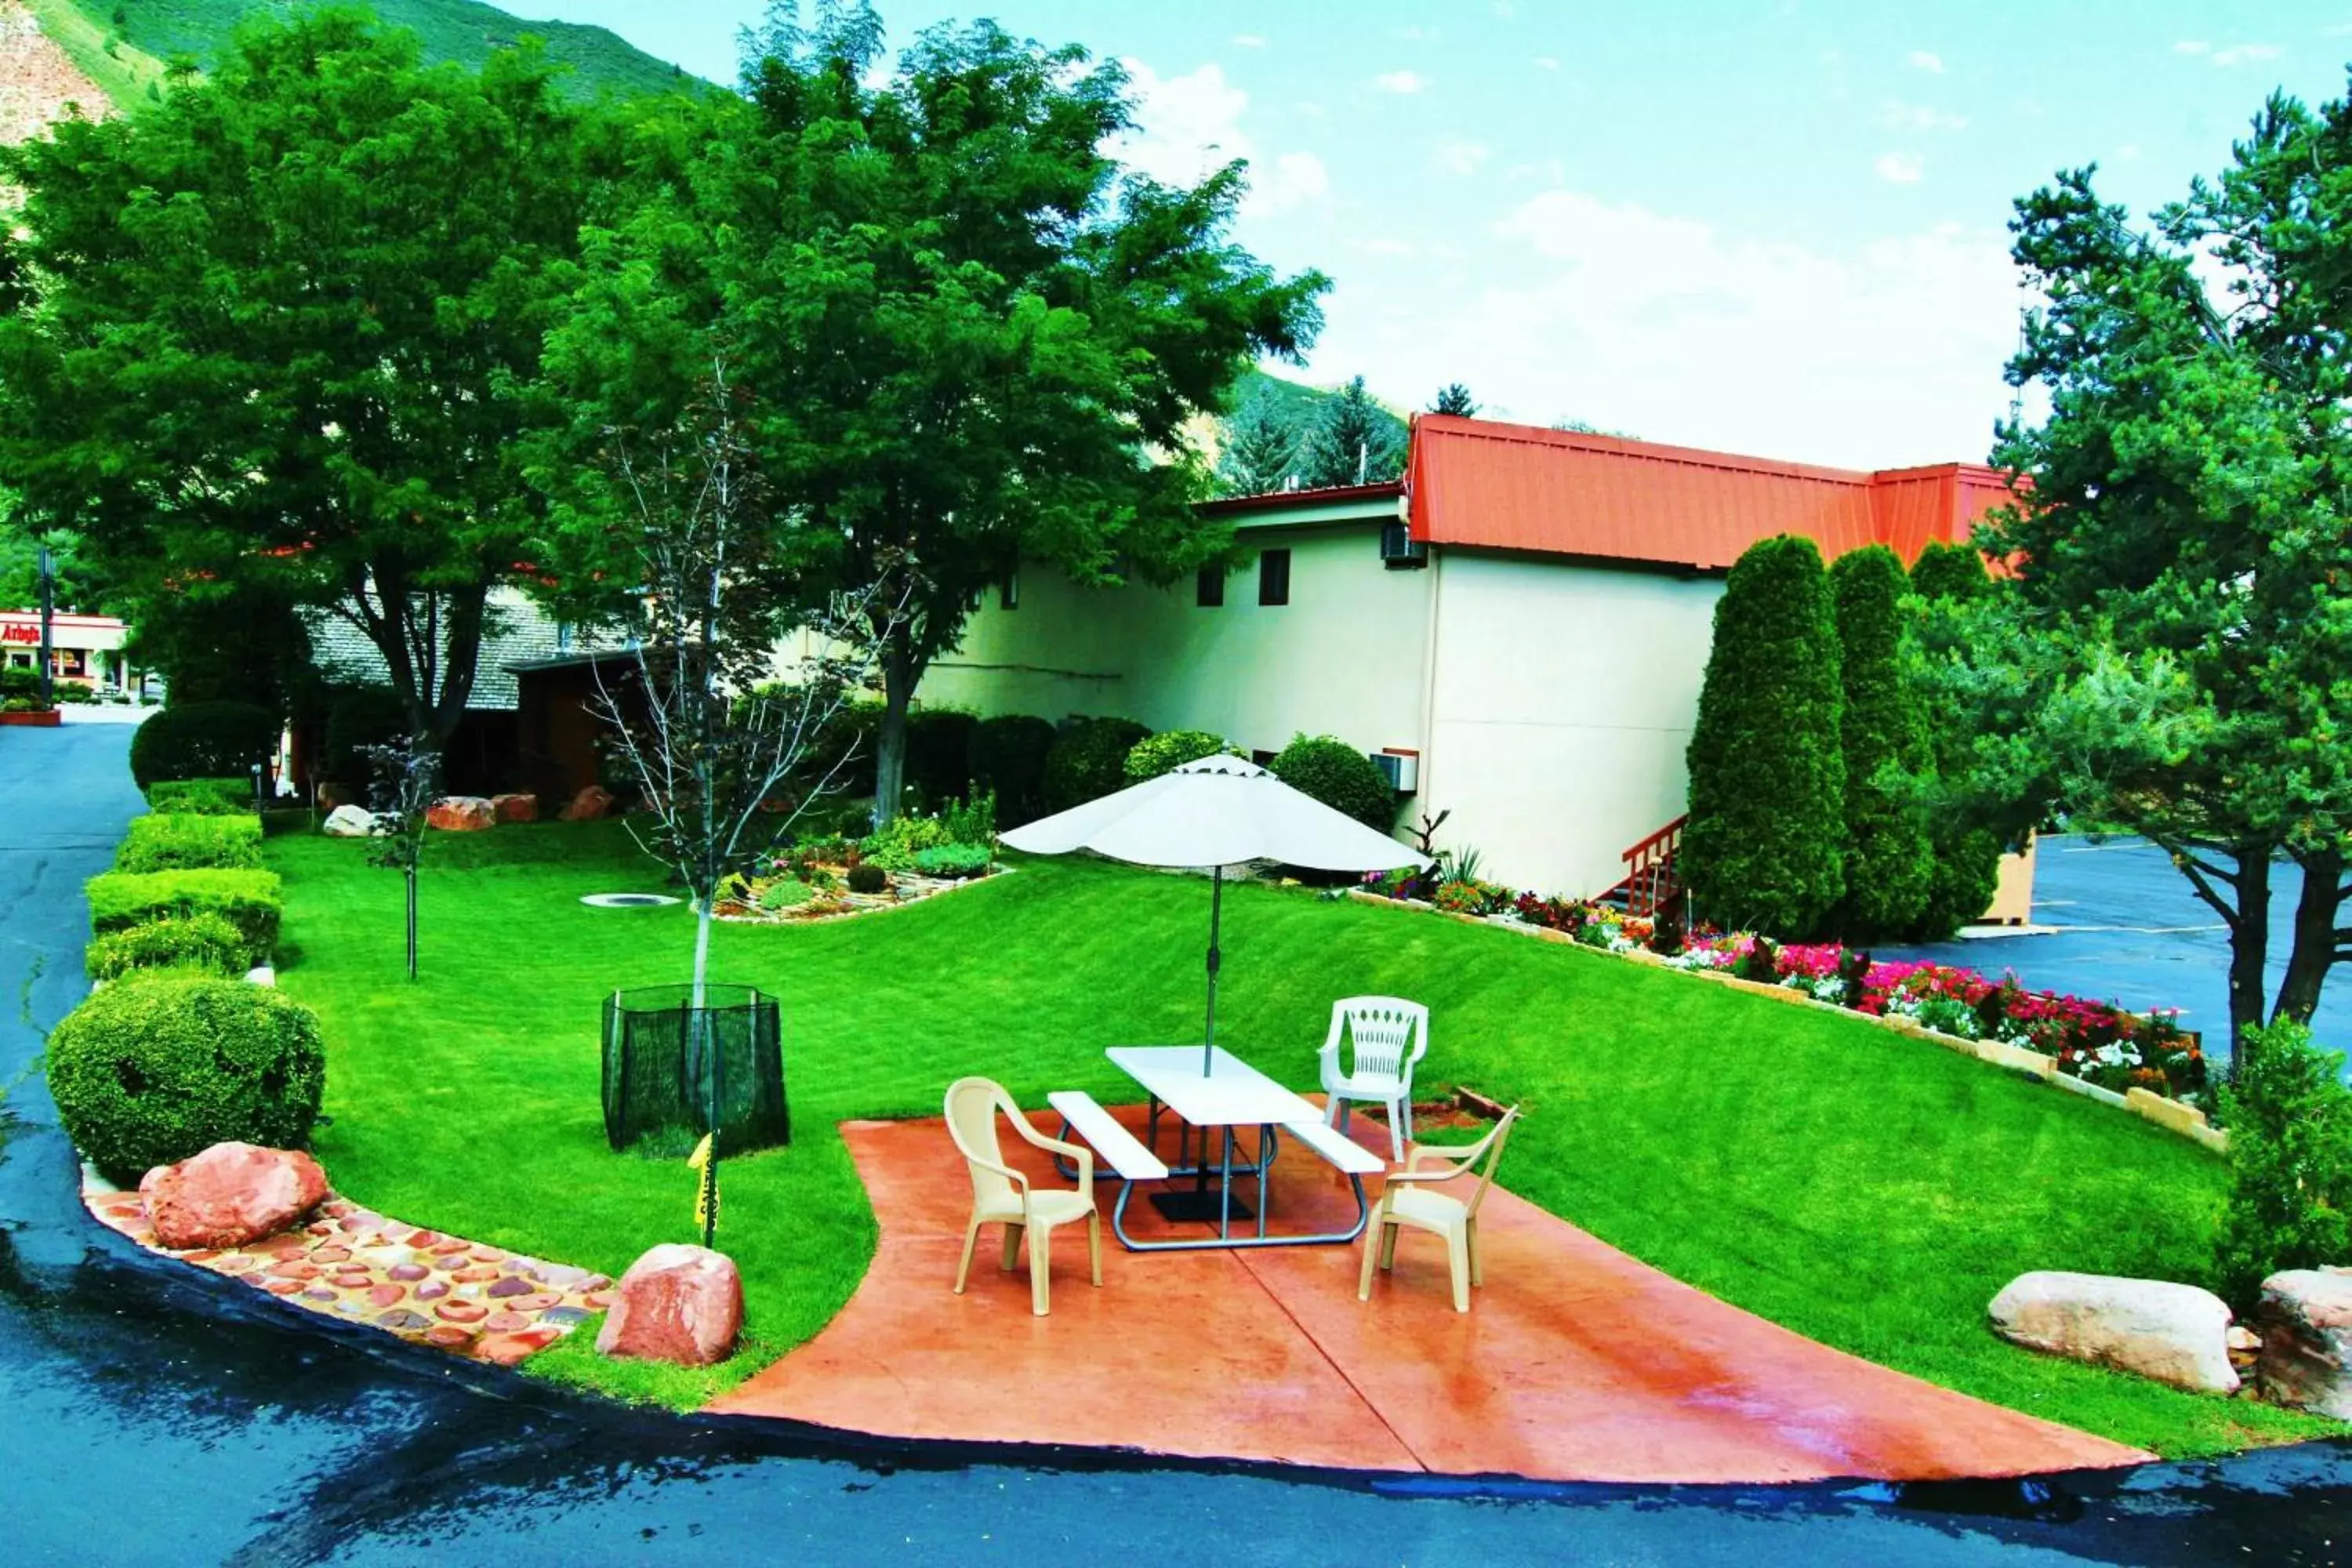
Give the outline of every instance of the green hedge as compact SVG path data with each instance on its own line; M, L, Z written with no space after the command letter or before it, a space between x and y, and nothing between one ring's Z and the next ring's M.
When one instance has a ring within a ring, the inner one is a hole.
M258 818L249 815L235 816L173 814L152 815L132 819L113 859L114 871L138 873L199 868L258 868L262 863L262 829Z
M139 725L131 745L130 758L133 777L142 789L158 781L245 775L271 751L279 732L279 721L271 710L246 702L215 701L169 705Z
M163 919L214 912L231 921L245 941L247 965L266 963L276 942L283 909L282 881L275 872L260 869L191 869L142 873L110 872L92 879L86 889L95 932L103 935Z
M974 729L971 744L971 787L976 791L991 791L996 795L1000 826L1016 826L1043 814L1045 762L1056 738L1055 727L1045 719L1024 715L1011 715L982 720Z
M971 785L971 741L980 721L969 712L949 708L931 708L911 712L908 718L904 778L919 792L922 802L930 806L965 795Z
M79 1150L112 1181L132 1184L152 1166L182 1161L221 1141L240 1141L280 1149L306 1147L323 1092L326 1062L315 1015L272 988L208 975L160 972L129 977L95 993L57 1026L47 1042L46 1075L62 1122Z
M1273 762L1271 771L1286 784L1381 832L1393 828L1399 796L1369 754L1333 736L1310 737L1302 733L1296 736Z
M1045 809L1052 813L1065 810L1125 788L1124 762L1130 749L1151 735L1148 727L1130 720L1116 717L1077 718L1061 730L1046 758L1044 783Z
M250 775L240 777L199 778L157 781L144 791L150 808L156 813L220 816L254 815L256 808L254 785Z
M86 971L93 980L114 980L137 970L179 967L226 976L240 976L248 967L247 940L237 927L218 913L205 912L184 917L159 920L94 938L85 950Z
M1136 742L1124 759L1123 773L1127 784L1144 782L1161 775L1185 763L1221 753L1243 754L1222 737L1199 730L1175 730L1150 735Z

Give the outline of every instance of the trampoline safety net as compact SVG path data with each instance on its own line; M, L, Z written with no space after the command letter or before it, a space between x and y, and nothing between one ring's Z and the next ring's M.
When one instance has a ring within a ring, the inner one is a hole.
M781 1055L780 1009L776 999L748 986L705 984L699 1008L690 984L614 991L604 1004L602 1102L610 1146L658 1157L683 1155L711 1128L711 1107L716 1102L722 1156L790 1142L790 1121Z

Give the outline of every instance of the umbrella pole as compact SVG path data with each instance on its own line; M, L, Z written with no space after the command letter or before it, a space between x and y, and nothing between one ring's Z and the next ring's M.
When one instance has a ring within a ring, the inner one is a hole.
M1208 1078L1212 1073L1217 980L1220 967L1219 929L1221 921L1222 865L1213 868L1212 927L1206 958L1207 989L1207 1004L1203 1054L1203 1076Z

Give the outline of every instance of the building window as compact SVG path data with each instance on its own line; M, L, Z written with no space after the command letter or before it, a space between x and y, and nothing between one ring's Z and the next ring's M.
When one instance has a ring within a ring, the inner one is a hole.
M1017 609L1019 603L1019 580L1017 569L1007 570L1000 584L1000 607L1007 611Z
M1277 753L1272 751L1258 749L1254 749L1251 753L1252 762L1261 767L1269 767L1276 759Z
M1287 548L1263 550L1259 557L1258 601L1261 605L1269 606L1286 605L1289 603L1291 552Z
M1225 572L1222 565L1213 563L1199 568L1196 580L1196 605L1200 607L1221 607L1224 602Z

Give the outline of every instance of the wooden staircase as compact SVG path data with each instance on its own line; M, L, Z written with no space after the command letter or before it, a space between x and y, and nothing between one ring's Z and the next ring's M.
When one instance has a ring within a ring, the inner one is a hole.
M1675 863L1680 839L1688 820L1687 815L1676 818L1622 853L1627 871L1620 882L1601 894L1593 901L1619 910L1630 917L1649 918L1673 902L1682 890L1682 881Z

